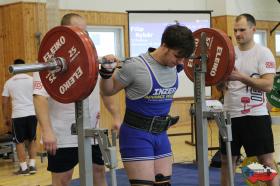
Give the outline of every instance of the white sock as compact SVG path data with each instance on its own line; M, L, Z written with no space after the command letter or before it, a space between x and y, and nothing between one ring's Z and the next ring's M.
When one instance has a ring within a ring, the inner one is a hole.
M26 170L27 168L27 162L21 162L20 165L22 171Z
M29 162L29 166L35 167L35 164L36 160L34 159L30 159Z

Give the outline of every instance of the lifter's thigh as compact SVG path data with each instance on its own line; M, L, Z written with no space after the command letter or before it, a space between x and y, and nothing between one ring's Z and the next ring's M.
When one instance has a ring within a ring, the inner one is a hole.
M131 179L140 180L148 180L153 181L155 180L154 167L154 160L148 160L144 161L139 161L123 162L125 170L126 170L128 177L131 181Z
M165 176L171 176L172 174L172 166L173 158L174 157L171 156L167 157L155 160L155 175L159 174L163 174Z

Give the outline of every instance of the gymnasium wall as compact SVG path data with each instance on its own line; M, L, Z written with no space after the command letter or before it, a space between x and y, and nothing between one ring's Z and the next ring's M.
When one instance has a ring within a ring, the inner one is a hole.
M0 84L1 96L5 81L12 76L8 72L8 66L13 63L13 60L17 58L21 58L25 59L27 63L32 63L36 61L37 57L38 46L37 41L35 37L35 32L39 30L44 34L46 31L46 25L45 4L39 3L24 3L20 2L20 3L9 4L0 6L0 73L1 71L0 80ZM1 109L0 116L0 134L7 132L7 127L3 125L2 107ZM2 106L2 100L1 98L0 103Z

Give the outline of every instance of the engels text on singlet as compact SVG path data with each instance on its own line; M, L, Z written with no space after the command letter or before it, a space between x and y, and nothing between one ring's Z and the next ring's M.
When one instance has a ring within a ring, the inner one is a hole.
M146 99L157 99L172 98L177 89L176 87L171 87L173 88L158 88L154 89L154 92L150 95L145 96Z

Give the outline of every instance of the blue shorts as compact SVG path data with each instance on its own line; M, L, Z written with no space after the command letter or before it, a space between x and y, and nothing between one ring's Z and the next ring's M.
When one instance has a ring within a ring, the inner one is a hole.
M139 129L133 128L129 126L124 123L125 124L121 124L119 141L121 157L123 162L133 161L137 161L154 160L166 157L172 156L171 146L167 135L167 132L165 131L159 134L150 133Z

